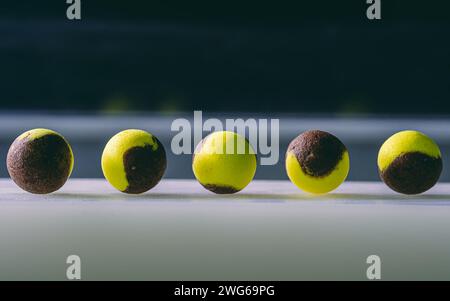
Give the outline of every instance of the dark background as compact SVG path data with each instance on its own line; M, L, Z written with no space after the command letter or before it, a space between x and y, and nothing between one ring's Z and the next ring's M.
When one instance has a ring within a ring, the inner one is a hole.
M67 21L65 0L43 1L2 1L0 12L0 110L56 110L98 112L129 111L190 111L194 110L267 112L399 114L450 114L450 1L402 1L382 0L382 21L369 21L366 17L367 1L296 1L234 0L195 1L177 0L153 1L82 0L82 21Z

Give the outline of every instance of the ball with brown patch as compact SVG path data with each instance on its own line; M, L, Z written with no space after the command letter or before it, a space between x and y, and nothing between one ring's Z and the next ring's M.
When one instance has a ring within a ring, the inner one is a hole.
M425 192L434 186L440 177L443 167L441 153L437 144L430 138L424 134L417 131L406 130L396 133L386 140L380 149L378 156L378 168L381 179L392 189L397 192L405 194L417 194Z
M72 151L70 146L63 136L56 132L46 129L34 129L24 133L15 139L10 148L7 155L7 169L13 181L20 187L26 191L37 194L47 194L58 190L64 185L72 172L74 160Z
M297 187L309 193L320 194L329 192L337 188L346 178L350 168L348 151L345 146L338 138L331 134L320 130L311 130L301 134L292 141L289 146L286 155L285 167L289 178Z
M102 169L105 177L111 185L120 191L131 194L139 194L148 191L158 184L164 174L167 165L165 149L157 137L143 130L130 129L121 132L112 137L105 147L102 157Z
M230 194L238 192L245 188L252 180L255 174L257 166L257 161L256 154L249 141L242 136L236 133L228 131L219 131L211 134L204 138L197 146L195 150L192 162L192 166L194 174L199 183L208 190L218 194Z

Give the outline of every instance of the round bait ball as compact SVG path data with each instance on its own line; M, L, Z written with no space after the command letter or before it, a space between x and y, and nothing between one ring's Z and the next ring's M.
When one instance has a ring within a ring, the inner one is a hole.
M194 175L202 186L211 191L218 194L228 194L235 193L243 189L250 183L254 176L256 171L257 161L255 151L247 140L243 137L233 132L225 131L221 131L212 133L203 139L197 146L194 153L192 165Z
M101 159L102 169L105 177L111 185L121 192L132 194L137 194L145 192L156 186L163 176L167 165L165 149L158 139L151 134L142 130L130 129L121 132L112 137L106 145Z
M74 159L72 151L70 146L63 136L51 130L45 129L34 129L24 133L15 139L10 148L7 155L7 168L11 178L20 188L31 193L40 194L46 194L56 191L62 187L69 177L73 169Z
M297 187L304 191L315 194L321 194L329 192L337 188L346 178L348 174L350 166L348 152L345 146L338 138L331 134L323 131L315 130L311 130L301 134L292 141L287 149L285 165L288 177Z
M412 131L408 130L399 132L387 139L381 147L378 156L378 168L381 179L394 191L405 194L418 194L426 191L435 185L439 178L442 170L442 162L440 150L437 144L427 136L417 131Z

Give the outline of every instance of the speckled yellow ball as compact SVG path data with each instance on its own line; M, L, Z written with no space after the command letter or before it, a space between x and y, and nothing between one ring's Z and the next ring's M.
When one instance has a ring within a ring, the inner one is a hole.
M166 155L164 147L155 136L143 130L131 129L120 132L112 137L106 145L102 155L101 165L105 177L111 185L121 192L132 194L137 194L145 192L156 186L163 176L166 169Z
M378 168L381 179L392 189L397 192L405 194L418 194L426 191L435 185L439 178L442 170L442 161L440 149L436 143L430 138L424 134L417 131L408 130L396 133L386 140L380 149L378 156Z
M71 147L62 135L52 130L39 128L25 132L15 139L10 148L7 157L7 169L13 181L20 187L26 191L36 194L46 194L56 191L62 187L72 173L74 162L74 158Z
M285 165L287 174L289 178L297 187L306 192L314 194L322 194L327 193L337 188L346 178L350 169L349 155L345 146L338 138L327 132L316 130L311 130L301 134L291 142L286 153Z
M204 138L197 146L194 152L192 166L194 174L197 179L202 186L211 191L218 194L228 194L237 192L245 188L252 180L256 172L257 160L255 152L249 142L243 137L236 133L228 131L219 131L211 134Z

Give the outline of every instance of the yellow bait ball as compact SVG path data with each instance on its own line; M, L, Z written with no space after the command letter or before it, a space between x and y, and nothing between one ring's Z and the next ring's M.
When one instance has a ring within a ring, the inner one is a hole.
M211 191L218 194L228 194L238 192L247 186L252 180L256 171L257 161L255 152L249 142L243 137L233 132L225 131L221 131L212 133L203 139L197 146L194 153L192 165L194 175L202 186Z
M397 192L405 194L418 194L426 191L435 185L439 178L442 170L442 161L440 149L436 143L426 135L417 131L408 130L399 132L393 135L384 142L379 151L378 158L378 166L380 177L390 188Z
M156 186L163 176L166 169L166 154L163 146L157 138L151 134L142 130L130 129L121 132L112 137L106 145L103 153L101 162L103 173L105 177L111 185L120 191L131 194L137 194L145 192Z
M311 130L301 134L292 141L289 146L286 155L285 165L288 177L297 187L304 191L315 194L320 194L327 193L337 188L346 178L350 169L349 155L345 146L338 138L327 132L316 130Z

